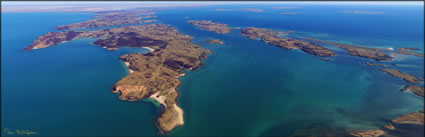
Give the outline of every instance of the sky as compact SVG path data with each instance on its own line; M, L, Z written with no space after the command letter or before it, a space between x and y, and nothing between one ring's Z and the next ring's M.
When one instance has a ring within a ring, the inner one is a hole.
M339 5L397 5L403 6L408 5L416 5L423 6L425 2L421 1L410 1L406 2L400 1L375 1L371 2L359 1L296 1L243 1L240 2L236 1L158 1L135 1L137 2L129 1L120 2L114 1L34 1L36 2L28 1L21 1L17 2L7 1L6 2L2 1L1 3L2 13L9 12L66 12L73 11L90 12L110 10L130 9L135 8L154 8L177 7L193 7L215 5L256 5L260 4L299 5L301 4L326 5L334 4Z
M100 3L103 4L107 4L105 5L114 4L141 4L139 3L148 4L174 4L178 5L189 4L199 5L199 4L203 5L214 4L277 4L275 3L284 4L337 4L360 5L424 5L424 1L406 1L408 2L400 1L375 1L371 2L363 1L311 1L288 2L280 1L243 1L241 2L229 1L230 2L222 1L175 1L169 2L165 1L161 2L155 1L146 1L134 2L128 1L124 2L104 1ZM44 1L32 2L28 1L14 2L9 1L3 2L2 0L2 5L6 6L11 5L93 5L91 4L100 5L99 1L87 1L83 2L71 1L70 2L64 1Z

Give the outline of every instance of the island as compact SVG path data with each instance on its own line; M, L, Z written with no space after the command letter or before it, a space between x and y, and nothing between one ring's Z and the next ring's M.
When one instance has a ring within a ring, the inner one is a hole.
M213 9L216 11L245 11L258 13L262 13L264 11L262 9L250 8L238 8L236 9Z
M231 27L230 29L227 24L223 24L215 22L214 22L207 20L191 20L187 22L192 25L197 26L202 29L207 30L213 32L215 32L219 34L225 34L230 32L231 31Z
M380 70L385 72L393 76L398 77L406 81L413 83L419 83L420 79L414 76L407 74L405 74L399 71L400 70L392 69L380 69Z
M388 65L381 64L375 63L366 62L365 64L369 66L375 66L384 67L388 67Z
M378 137L383 135L386 133L382 130L378 129L376 130L371 130L363 131L349 133L353 136L358 137Z
M157 17L154 15L152 15L156 13L151 10L144 9L140 9L138 10L131 10L113 11L97 12L94 19L89 20L68 25L64 25L58 26L53 29L58 30L64 30L75 29L92 28L108 26L117 25L136 24L145 23L149 23L157 21L153 19L149 20L143 20L141 19L153 18Z
M408 55L413 55L419 57L424 57L424 54L413 52L411 51L416 50L420 50L417 48L397 48L397 49L396 53Z
M331 59L329 58L324 57L320 57L321 60L327 61L331 61Z
M389 50L387 49L372 48L361 46L351 45L338 43L334 42L320 40L312 38L305 38L305 39L321 43L332 45L338 47L347 51L350 55L355 56L371 59L373 59L377 61L390 61L394 58L390 56L382 52L382 51Z
M217 44L222 45L225 43L221 41L222 40L216 39L214 40L205 40L207 43L212 44Z
M417 95L420 96L424 97L424 87L415 86L411 85L407 85L402 89L400 90L403 91L408 91L412 92Z
M292 12L283 12L279 14L286 15L296 15L298 13Z
M64 42L83 37L101 38L92 43L108 49L114 49L125 46L136 47L148 47L155 50L145 54L140 54L132 53L121 56L120 59L126 63L131 72L126 76L114 84L111 88L113 93L120 93L119 99L130 101L137 101L142 99L151 98L161 104L161 114L155 122L160 132L166 134L176 127L184 124L183 117L183 111L178 105L176 100L179 94L176 88L181 84L178 78L184 75L184 70L195 70L204 64L201 61L207 58L207 54L211 52L198 45L191 43L192 37L179 32L173 27L163 24L150 24L148 25L126 26L117 28L89 31L74 31L50 32L38 38L29 46L25 49L26 51L34 49L44 48Z
M376 11L344 11L344 13L348 13L359 14L384 14L384 12Z
M424 125L424 110L422 110L418 112L413 112L396 118L391 121L398 124L417 124Z
M254 40L260 38L262 42L264 42L272 46L276 46L285 49L300 49L306 53L318 56L335 56L336 54L332 51L317 44L316 44L309 42L300 40L287 38L283 38L279 37L280 32L264 29L265 28L246 27L248 28L243 28L241 29L241 33L242 35Z

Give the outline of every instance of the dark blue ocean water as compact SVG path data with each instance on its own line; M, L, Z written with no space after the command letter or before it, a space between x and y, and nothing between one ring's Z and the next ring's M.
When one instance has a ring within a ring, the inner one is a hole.
M325 133L342 134L344 130L356 130L380 128L394 117L423 109L423 99L411 93L399 91L406 82L381 72L378 68L366 66L362 63L370 60L349 56L342 49L337 51L338 56L332 57L333 61L327 62L298 50L285 50L265 44L260 41L248 39L240 35L239 30L235 29L229 34L221 35L201 30L188 24L187 20L205 19L225 23L233 27L261 27L279 30L293 30L297 32L293 37L312 37L325 40L375 47L415 47L423 50L423 6L385 6L297 5L297 9L278 10L270 8L288 5L233 6L218 6L160 11L157 15L159 22L171 25L183 33L194 37L193 42L213 51L214 55L209 56L205 65L181 78L182 83L178 88L180 95L178 101L184 112L185 125L175 129L170 135L247 135L251 136L266 135L303 135L314 134L321 135ZM126 49L111 51L89 44L95 39L80 39L48 48L23 52L23 49L39 36L52 30L55 26L87 20L93 14L73 13L2 13L2 39L2 127L14 129L29 129L43 135L157 135L153 121L159 114L158 107L146 101L132 102L121 101L108 90L110 86L128 73L125 66L117 57L130 52L146 52L146 50ZM400 66L391 66L424 79L423 58L407 57L383 64L396 63ZM263 14L244 11L214 11L218 8L263 8ZM218 38L225 42L224 46L206 44L205 39ZM385 14L351 14L343 11L379 11ZM296 15L281 15L280 12L296 12ZM418 134L424 134L419 129Z

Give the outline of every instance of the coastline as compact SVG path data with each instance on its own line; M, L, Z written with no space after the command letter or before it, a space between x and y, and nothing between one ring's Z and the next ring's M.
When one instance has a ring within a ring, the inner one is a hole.
M147 49L151 52L153 52L155 49L148 47L141 47Z

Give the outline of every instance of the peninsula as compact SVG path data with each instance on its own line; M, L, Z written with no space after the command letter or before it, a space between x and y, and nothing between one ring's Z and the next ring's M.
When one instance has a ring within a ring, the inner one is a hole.
M119 25L133 24L148 23L158 21L153 19L149 20L141 20L143 19L152 18L156 18L154 14L156 13L151 10L143 9L139 9L141 10L131 10L115 11L97 12L95 16L94 15L95 19L92 19L87 21L75 23L68 25L64 25L58 26L53 29L58 30L64 30L75 29L92 28L108 26Z
M246 28L242 28L241 31L242 35L247 37L250 39L255 39L260 38L262 42L264 42L272 46L275 46L286 49L300 49L306 53L318 56L335 56L335 53L332 51L317 44L316 44L309 42L300 40L287 38L283 38L279 37L280 32L269 30L262 28L248 27Z
M219 34L225 34L230 32L231 30L228 26L227 24L223 24L215 22L214 22L207 20L191 20L187 22L192 25L197 26L202 29L207 30L213 32L215 32Z
M63 42L83 37L100 38L100 39L92 43L108 49L114 49L125 46L138 47L149 47L155 51L144 54L125 54L119 58L126 63L132 72L113 85L110 89L115 93L120 93L119 100L137 101L141 99L152 98L161 104L161 114L155 122L161 133L168 133L176 127L184 124L183 117L183 111L177 104L176 100L178 96L177 87L181 82L177 79L184 74L184 70L195 70L202 65L201 60L206 59L207 55L210 51L202 48L201 46L191 43L192 37L183 34L179 32L174 28L164 24L148 24L150 25L127 26L116 28L91 31L76 31L50 32L40 37L24 50L44 48Z

